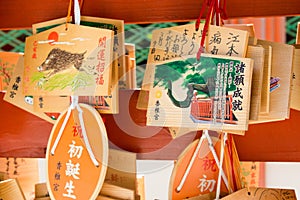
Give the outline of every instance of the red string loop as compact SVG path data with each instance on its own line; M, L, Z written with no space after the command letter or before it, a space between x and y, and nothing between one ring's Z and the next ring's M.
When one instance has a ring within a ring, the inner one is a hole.
M206 36L210 22L211 16L216 0L209 0L209 4L210 2L208 13L207 13L205 22L201 37L201 40L199 49L197 53L197 60L200 60L201 54L202 53L204 52L204 44ZM198 19L199 21L199 18Z
M206 18L203 30L201 34L202 34L200 45L199 49L197 53L197 60L200 60L201 54L202 52L203 54L205 49L204 46L205 38L207 33L210 22L212 17L216 16L216 25L219 26L221 21L221 24L223 24L223 19L227 19L226 6L226 0L223 0L223 6L221 6L221 1L218 2L218 0L204 0L201 8L199 16L195 24L195 28L197 32L198 31L200 26L201 19L203 15L206 8L209 7L206 17Z
M202 17L207 6L208 7L209 6L208 2L209 0L204 1L206 0L204 0L200 11L199 16L195 24L195 28L197 32L199 29L200 24L201 20Z

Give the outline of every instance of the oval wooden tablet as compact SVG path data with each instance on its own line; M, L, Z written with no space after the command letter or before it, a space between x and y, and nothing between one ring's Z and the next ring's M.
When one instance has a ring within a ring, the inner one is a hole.
M199 142L199 139L189 145L182 153L179 157L176 163L171 176L169 188L169 200L180 200L214 192L216 192L218 177L219 170L217 166L212 153L209 148L207 139L204 139L199 151L196 155L194 162L186 179L180 191L178 191L178 187L186 171L196 149ZM215 150L219 158L220 148L221 144L217 137L211 137ZM222 180L221 191L223 193L229 193Z
M82 131L78 117L79 115L77 108L72 110L61 137L55 150L54 155L51 154L51 149L53 146L67 113L67 111L61 114L54 126L51 133L47 147L46 160L47 158L47 186L51 199L95 199L99 194L106 174L108 157L108 143L106 129L98 112L91 106L83 104L79 104L83 112L83 118L89 143L93 153L99 164L98 167L93 163L88 152L82 136Z

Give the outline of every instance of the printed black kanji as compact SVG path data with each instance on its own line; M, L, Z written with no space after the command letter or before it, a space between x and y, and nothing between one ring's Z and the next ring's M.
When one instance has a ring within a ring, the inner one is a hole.
M19 87L20 86L16 83L14 83L12 87L13 90L17 91Z
M19 76L17 77L16 78L16 83L20 83L21 81L21 77Z
M235 66L236 70L236 73L244 73L245 67L246 67L244 62L242 62L240 63Z
M234 100L232 103L232 109L233 111L240 110L240 111L243 110L242 105L242 101L238 100Z
M242 88L237 87L233 94L233 97L238 97L243 99L242 90Z
M244 75L237 75L239 76L235 76L234 82L236 86L237 84L237 86L242 84L243 86L244 84Z

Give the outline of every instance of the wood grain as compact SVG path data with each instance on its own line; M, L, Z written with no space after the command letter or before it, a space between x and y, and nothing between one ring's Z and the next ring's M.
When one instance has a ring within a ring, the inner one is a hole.
M294 45L295 49L294 51L293 64L292 85L291 88L291 108L300 111L300 73L300 45Z
M14 199L25 200L25 197L18 183L17 179L10 179L0 182L0 199L5 199L10 200Z
M254 62L253 67L252 81L251 90L250 111L250 115L249 119L252 120L257 120L259 115L261 98L261 94L263 78L264 57L264 48L259 46L248 46L247 55L248 58L252 58Z
M171 0L133 0L129 2L128 1L114 0L96 0L92 1L84 1L82 7L81 14L87 16L122 19L127 23L146 23L172 21L185 21L194 20L198 17L203 0L179 0L175 1ZM68 1L59 1L47 0L41 1L37 0L33 0L28 3L27 1L19 0L12 0L10 1L0 1L0 29L5 29L28 28L34 23L50 20L67 16ZM268 16L277 16L296 15L300 14L300 0L290 0L286 1L278 0L269 1L253 0L247 0L243 1L237 0L227 0L227 12L229 18Z
M134 200L135 198L135 194L134 190L132 190L124 188L110 184L106 183L104 183L101 189L100 195L106 196L108 197L112 197L114 199L119 199Z

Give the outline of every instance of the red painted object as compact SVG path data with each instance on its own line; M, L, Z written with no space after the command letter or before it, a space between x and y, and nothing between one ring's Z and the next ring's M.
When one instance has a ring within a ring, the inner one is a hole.
M194 94L191 105L191 116L192 116L194 120L199 120L212 121L213 117L214 99L217 97L213 97L208 99L197 99L196 94ZM225 113L224 118L225 118L224 122L227 123L235 124L237 122L233 120L232 103L232 95L227 95L226 98ZM221 118L223 114L220 109L216 114L217 121L221 121ZM223 97L218 97L221 98Z
M138 152L138 159L176 159L185 147L202 134L200 133L192 132L173 140L169 133L167 128L146 126L146 111L136 109L136 104L139 90L120 90L120 113L115 115L102 115L108 134L109 141L112 148L120 148L127 151ZM282 121L259 124L249 126L249 130L242 136L235 135L234 137L240 161L300 161L300 147L299 143L300 139L299 129L300 115L300 111L291 110L290 119ZM4 94L0 92L0 157L44 157L47 143L52 126L53 125L28 113L2 100Z
M146 126L146 111L135 109L139 91L127 90L120 90L120 113L115 115L106 114L101 116L105 123L111 148L116 148L138 153L138 158L143 159L176 159L183 149L192 141L198 137L196 132L193 132L177 139L173 140L167 128L163 127L152 127ZM53 125L2 100L5 93L0 93L0 116L1 120L0 131L0 157L45 157L45 152L49 136Z

